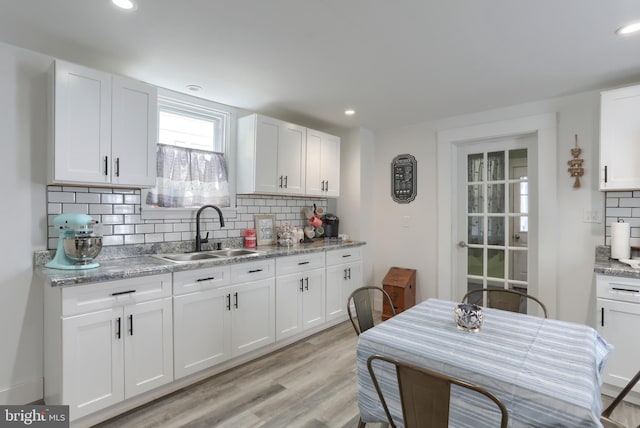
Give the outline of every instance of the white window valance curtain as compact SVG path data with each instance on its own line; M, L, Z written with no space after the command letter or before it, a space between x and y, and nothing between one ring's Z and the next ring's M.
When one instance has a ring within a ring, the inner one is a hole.
M158 144L157 149L157 173L156 188L149 190L146 203L153 206L169 208L184 208L199 207L206 204L212 204L221 207L230 207L228 175L225 157L222 153Z

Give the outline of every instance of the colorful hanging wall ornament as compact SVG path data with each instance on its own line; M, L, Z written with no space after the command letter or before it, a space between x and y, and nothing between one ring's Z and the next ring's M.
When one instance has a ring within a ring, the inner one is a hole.
M580 188L580 179L584 174L584 168L582 167L584 160L579 158L583 150L578 147L578 137L575 133L575 147L571 149L571 154L574 158L567 162L569 166L568 170L571 177L576 177L573 186L575 188Z

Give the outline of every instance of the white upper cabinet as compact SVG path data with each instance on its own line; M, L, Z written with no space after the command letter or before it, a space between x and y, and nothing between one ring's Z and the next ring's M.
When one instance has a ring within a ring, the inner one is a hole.
M338 197L340 188L340 138L338 137L315 130L307 129L307 138L306 189L306 195L311 196Z
M118 186L149 187L155 184L155 156L157 136L157 90L154 86L77 65L55 60L51 78L50 115L51 119L49 151L50 168L49 182L53 184L106 184Z
M640 169L637 165L640 161L640 85L601 92L600 151L600 190L604 191L625 190L640 190Z
M156 177L156 150L158 121L157 106L157 90L154 86L141 82L114 76L112 82L112 127L111 156L112 160L111 177L111 183L117 185L154 186Z
M306 138L306 128L257 114L238 119L238 140L237 193L243 193L304 195L305 186Z

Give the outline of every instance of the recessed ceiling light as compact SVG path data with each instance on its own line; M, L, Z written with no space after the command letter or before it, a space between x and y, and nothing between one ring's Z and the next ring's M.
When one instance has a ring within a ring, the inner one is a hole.
M201 86L193 84L189 84L191 85L187 85L186 87L189 91L196 92L200 91L202 88Z
M354 115L355 114L355 110L353 109L349 109L345 110L344 114L348 116Z
M636 23L629 24L622 27L617 30L616 29L616 34L621 35L625 35L633 33L640 31L640 22L634 22Z
M122 9L129 10L133 10L137 9L137 7L136 3L131 0L112 0L112 3L118 7Z

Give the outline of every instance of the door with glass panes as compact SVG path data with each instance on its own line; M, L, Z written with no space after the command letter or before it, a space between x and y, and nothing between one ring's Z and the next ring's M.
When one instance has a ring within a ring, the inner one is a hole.
M507 138L486 142L470 144L459 151L459 170L465 175L459 177L457 206L458 218L458 281L460 297L472 289L488 288L511 289L530 294L528 273L529 247L529 213L528 138ZM485 295L472 302L483 305L486 300ZM522 302L521 312L527 312L526 301Z

